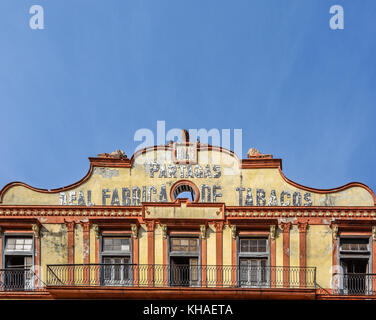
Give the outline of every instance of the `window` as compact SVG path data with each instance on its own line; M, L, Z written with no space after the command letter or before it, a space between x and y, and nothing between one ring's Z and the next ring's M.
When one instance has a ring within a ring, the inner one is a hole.
M240 252L250 253L254 253L259 252L265 253L267 249L267 240L265 239L240 239Z
M132 274L133 272L131 250L131 244L130 237L113 237L107 236L102 238L102 250L101 254L102 258L102 280L105 285L132 285Z
M175 238L171 239L171 251L176 252L188 253L191 252L197 252L198 250L198 239L192 238Z
M31 252L32 250L32 239L30 238L7 238L6 241L6 246L5 250L9 252L12 251L24 251Z
M103 260L104 264L109 264L109 266L105 265L104 268L104 279L107 284L130 284L131 275L130 273L132 269L129 265L130 263L130 257L123 258L119 257L104 257Z
M171 187L170 196L172 201L174 201L179 198L182 199L182 198L189 199L190 202L198 202L199 198L199 191L196 185L190 181L184 180L182 180L177 182Z
M129 254L130 248L130 239L128 238L103 238L103 251L108 252L128 252Z
M340 283L340 291L345 294L355 295L358 294L365 294L372 289L371 283L367 275L369 271L370 257L371 254L370 249L370 239L368 238L341 238L340 241L339 251L340 263L343 273Z
M243 286L251 286L266 285L267 281L267 259L262 259L240 258L240 281Z
M4 260L5 270L3 273L4 277L2 285L4 290L12 290L21 291L33 289L34 285L34 274L32 270L33 264L33 238L29 236L5 236Z
M251 238L239 238L238 262L239 268L239 278L240 286L245 287L263 287L269 285L270 271L268 264L269 258L269 244L267 238L259 238L253 237Z
M369 240L367 239L359 239L343 238L345 239L341 239L340 251L345 252L365 252L365 253L369 251Z
M170 240L170 285L175 286L195 286L199 285L200 280L199 251L199 239L192 237L171 237Z

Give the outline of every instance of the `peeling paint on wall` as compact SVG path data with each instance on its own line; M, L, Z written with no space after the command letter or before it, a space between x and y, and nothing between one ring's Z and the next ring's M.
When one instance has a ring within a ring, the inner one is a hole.
M119 170L115 169L111 169L106 167L95 167L93 171L93 174L97 174L102 176L104 178L110 178L110 179L114 176L119 176Z

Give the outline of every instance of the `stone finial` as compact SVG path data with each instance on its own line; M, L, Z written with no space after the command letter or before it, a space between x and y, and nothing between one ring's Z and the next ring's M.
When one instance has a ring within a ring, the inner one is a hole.
M247 153L247 157L249 158L262 155L257 149L252 147L252 148L249 149Z
M109 153L104 153L98 154L98 157L103 158L109 158L125 160L128 159L127 155L125 154L123 150L118 149L108 154Z
M251 159L258 158L272 158L272 155L270 154L263 154L258 150L257 149L252 147L252 148L249 149L247 153L247 158Z

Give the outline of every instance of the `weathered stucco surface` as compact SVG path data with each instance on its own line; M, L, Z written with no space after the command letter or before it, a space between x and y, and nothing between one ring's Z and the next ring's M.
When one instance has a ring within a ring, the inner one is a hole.
M46 273L46 265L51 264L64 264L68 263L68 252L67 237L67 233L65 225L59 224L44 224L40 230L41 246L41 253L42 277L42 281L45 281Z
M328 225L311 225L307 230L307 266L317 267L316 276L316 280L319 285L324 288L330 288L331 277L332 255L332 231Z
M223 265L231 265L232 263L232 236L230 227L227 225L225 225L223 229Z
M209 226L206 233L207 237L207 265L211 265L212 266L217 265L216 260L216 235L215 230L213 225L209 225ZM208 282L210 282L214 287L216 276L214 272L209 273L209 269L208 272Z
M201 192L201 185L209 185L212 194L214 185L222 187L217 191L223 195L217 198L215 202L224 202L230 206L239 206L239 193L235 188L245 188L243 198L245 198L247 188L252 188L254 205L256 205L256 189L264 189L267 202L270 197L271 191L275 189L277 196L277 205L281 205L280 196L282 191L290 192L291 196L284 201L292 203L292 196L294 192L300 192L302 199L302 206L308 202L303 198L307 190L300 189L286 182L281 175L278 169L273 168L251 169L240 169L236 159L231 155L214 151L199 151L198 162L204 167L206 158L210 158L210 165L220 165L221 176L217 178L212 177L193 178L184 176L184 179L189 180L196 184ZM162 177L156 172L152 178L149 171L146 172L144 161L150 161L154 155L161 166L172 164L171 151L148 151L145 158L138 156L132 168L104 168L96 167L89 179L77 187L65 191L69 206L69 192L76 192L70 201L77 206L80 190L85 198L85 204L103 205L102 190L107 188L110 197L106 199L106 204L110 206L114 189L119 193L119 204L122 204L121 193L122 188L131 188L137 186L141 191L143 186L154 186L158 192L151 194L151 201L159 201L159 195L162 185L166 187L167 201L171 201L170 196L171 186L177 181L182 179L178 172L176 178ZM310 197L314 206L374 206L373 197L365 188L354 186L339 192L322 194L312 191ZM16 185L7 190L3 199L2 205L60 205L60 192L50 193L44 193L31 190L23 186ZM114 171L111 175L102 173L104 169ZM91 192L89 203L87 191ZM204 201L202 193L200 201ZM213 193L210 200L213 202Z
M298 266L300 265L299 256L299 233L298 229L296 225L294 225L291 227L290 234L290 246L289 250L290 258L290 266Z
M74 257L75 264L83 264L83 232L82 227L80 224L76 224L75 227L75 242L74 253L75 259Z

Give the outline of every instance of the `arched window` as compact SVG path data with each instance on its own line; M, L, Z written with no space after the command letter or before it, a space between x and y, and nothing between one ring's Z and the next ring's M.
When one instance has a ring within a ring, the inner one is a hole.
M174 201L177 199L183 199L181 198L189 199L189 201L194 202L198 202L199 198L199 190L195 184L188 180L182 180L177 182L172 186L170 194L171 200Z

